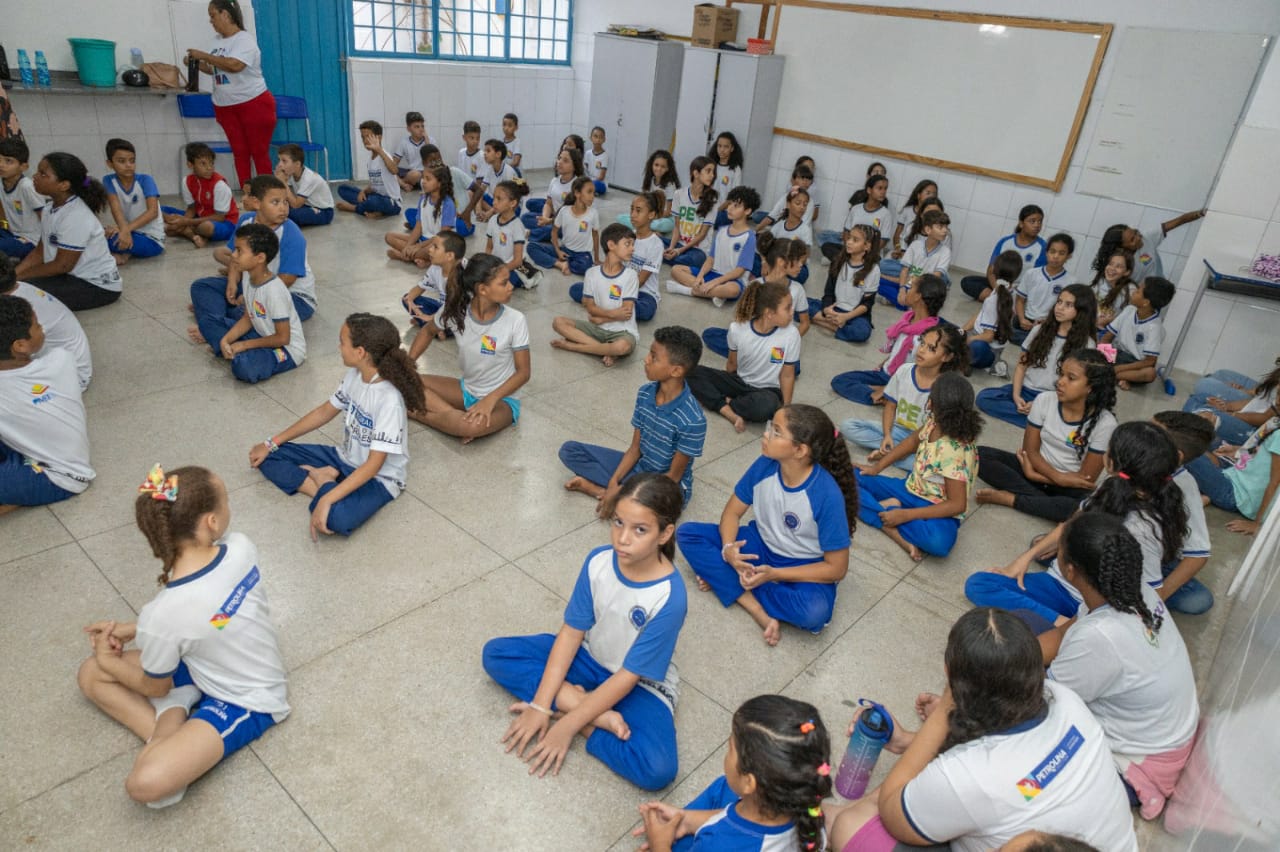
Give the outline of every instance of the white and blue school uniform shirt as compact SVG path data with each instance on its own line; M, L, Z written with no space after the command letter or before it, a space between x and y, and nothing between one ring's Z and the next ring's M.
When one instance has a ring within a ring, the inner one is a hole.
M712 188L717 192L720 205L725 202L730 191L743 183L741 168L724 165L716 162L715 166L716 172L715 183Z
M1149 275L1163 278L1163 268L1158 248L1165 238L1163 226L1158 226L1153 229L1142 232L1143 246L1134 255L1134 266L1131 278L1135 283L1140 282Z
M1139 319L1137 315L1137 307L1128 304L1106 327L1106 331L1115 335L1114 343L1117 348L1140 360L1149 357L1158 357L1161 351L1165 334L1160 311L1156 311L1147 319Z
M812 229L809 223L803 220L795 229L786 228L786 217L776 222L769 228L775 238L795 239L801 241L807 246L813 246L813 236Z
M551 202L551 214L553 218L566 203L571 206L572 190L572 184L576 178L572 175L566 180L562 180L557 174L550 179L546 198Z
M54 485L73 493L82 493L97 474L90 465L86 419L76 364L71 353L63 349L46 347L37 358L19 368L0 371L0 409L5 413L0 419L0 442L24 457L27 464L37 472L43 472Z
M141 651L140 664L149 677L171 677L184 662L195 686L205 695L253 712L271 714L277 723L289 715L285 669L259 567L257 548L244 534L232 532L221 540L214 560L193 574L171 581L138 613L136 641Z
M640 286L641 291L649 294L657 304L661 299L660 270L666 245L656 233L651 233L648 237L635 239L634 250L629 265L638 275L643 272L650 273L648 277Z
M975 323L975 330L979 333L997 331L999 314L999 296L998 289L994 288L983 302ZM1000 342L993 337L988 344L993 351L998 353L1002 351L1008 341ZM1007 282L999 281L997 285L1004 285L1009 291L1012 300L1014 288ZM1011 325L1016 321L1016 316L1011 313L1010 321Z
M278 277L274 276L256 287L251 282L245 285L245 308L253 329L261 337L268 337L276 333L276 323L288 321L290 329L290 341L283 347L272 350L278 360L283 361L283 353L287 352L297 367L305 361L306 346L301 322L288 289Z
M364 382L358 369L351 368L329 400L330 405L342 412L344 430L343 443L336 448L343 462L355 469L368 460L371 451L384 452L386 456L375 477L393 499L399 495L405 485L409 456L407 444L407 415L404 401L400 393L391 383L376 376L373 382Z
M1149 630L1137 614L1120 612L1106 604L1084 614L1067 630L1057 654L1046 675L1071 689L1084 701L1105 732L1113 753L1126 763L1118 768L1123 772L1130 760L1171 751L1186 745L1195 733L1199 712L1194 675L1188 653L1174 619L1155 591L1145 586L1140 591L1150 613L1164 619L1158 631Z
M598 153L593 150L587 152L585 159L589 164L589 176L594 180L598 180L601 172L607 170L610 162L608 151L603 149Z
M641 386L637 393L631 425L640 432L640 458L635 467L641 472L665 473L670 470L676 453L682 453L690 459L680 482L687 502L691 494L693 481L693 459L702 456L706 434L706 418L700 405L686 384L675 399L663 404L657 404L658 382L651 382Z
M926 274L946 275L951 260L951 250L945 241L939 242L931 251L927 247L927 237L920 235L908 246L901 260L902 266L908 270L908 279Z
M1018 253L1022 261L1024 270L1043 267L1047 261L1046 253L1047 247L1045 240L1038 236L1028 245L1023 245L1018 242L1019 234L1015 233L1006 236L997 241L989 259L989 264L994 264L999 255L1006 251L1014 251Z
M835 300L834 305L839 311L850 312L870 298L874 299L877 294L880 281L879 267L875 266L868 270L860 285L855 282L855 276L866 264L855 265L845 262L838 273L834 290Z
M407 134L400 139L395 147L391 152L391 156L396 160L398 168L408 171L421 171L423 166L421 149L427 144L435 145L435 139L427 135L420 141L414 141L411 135Z
M402 202L402 193L397 174L390 171L380 156L374 154L367 164L368 192L390 197L399 206Z
M483 156L483 147L478 147L476 151L471 154L465 146L459 149L457 157L457 164L458 168L469 175L472 182L488 168Z
M675 231L673 235L676 239L675 247L683 249L704 248L711 236L711 228L716 217L715 206L704 215L699 214L700 199L695 199L689 186L676 190L671 208L675 223ZM708 227L707 234L698 242L693 241L699 229L704 225Z
M623 267L619 273L611 277L605 274L603 266L598 265L589 268L584 277L583 298L591 298L596 305L602 309L612 311L620 308L628 301L632 303L632 314L627 320L613 320L598 325L602 329L613 332L627 332L638 342L639 338L637 321L635 313L635 303L639 290L638 279L634 270L627 266Z
M885 386L883 392L884 398L896 404L895 424L912 432L920 431L928 415L926 407L932 390L919 387L916 378L916 366L912 363L907 363L898 367Z
M1021 347L1023 352L1028 351L1035 337L1041 333L1055 333L1055 339L1045 360L1044 365L1037 367L1028 365L1024 373L1023 386L1042 392L1054 391L1056 385L1059 361L1063 356L1063 350L1066 340L1065 336L1057 334L1057 324L1051 320L1031 328ZM1091 335L1086 342L1086 348L1096 348L1096 339Z
M790 192L797 187L794 185L789 185L786 190L769 210L767 216L776 223L785 219L786 217ZM811 195L810 202L810 211L812 210L813 202L813 190L812 185L808 191Z
M507 165L514 169L516 167L513 161L516 157L521 156L521 147L518 138L513 138L509 140L504 139L503 142L507 149L507 155L504 161Z
M517 177L514 168L507 164L504 160L496 171L486 162L477 179L485 185L485 194L491 197L494 190L498 184L504 181L515 181Z
M783 482L779 461L761 455L748 469L735 486L734 493L739 500L753 508L755 526L769 553L760 555L759 564L769 564L783 568L822 561L825 553L849 548L851 541L844 496L831 474L820 465L815 464L804 482L792 489Z
M844 230L847 231L860 224L868 225L880 233L883 245L890 245L896 228L896 218L891 208L886 204L874 210L868 210L865 203L850 208L844 223Z
M727 336L728 351L737 353L736 373L742 381L754 388L780 388L779 375L786 364L794 366L799 363L801 350L801 336L793 323L778 327L766 334L758 333L750 323L734 321L730 324Z
M1162 572L1163 554L1163 534L1158 521L1144 511L1134 510L1124 516L1123 525L1137 541L1142 555L1142 580L1146 586L1157 590L1163 585L1164 577ZM1076 588L1067 582L1060 569L1056 556L1049 565L1048 573L1079 603L1081 613L1084 607L1082 596ZM1089 502L1087 497L1080 505L1085 506Z
M1173 482L1182 490L1184 504L1188 515L1187 528L1179 558L1208 558L1211 553L1211 543L1200 490L1194 477L1183 467L1179 467L1173 475Z
M1068 688L1051 680L1045 682L1047 713L1044 717L952 747L936 756L902 791L902 810L914 830L932 843L950 842L953 852L989 852L1029 829L1070 835L1109 852L1137 852L1138 847L1127 797L1113 763L1108 742L1102 728L1081 699Z
M486 236L492 243L491 253L506 263L511 262L514 257L514 252L516 245L524 245L527 240L527 230L519 217L513 212L505 223L496 215L492 216L486 224Z
M462 377L467 391L477 399L483 399L503 385L515 373L514 352L529 349L529 337L527 321L523 314L510 306L502 305L496 317L485 324L480 322L468 307L463 330L458 328L457 324L437 315L437 326L454 333L458 348ZM518 398L518 391L511 396Z
M327 182L313 170L304 165L300 176L296 179L291 176L288 180L290 189L300 198L304 200L307 206L317 210L327 210L335 208L331 188Z
M643 583L631 581L621 574L613 547L603 545L587 555L565 611L564 622L571 628L585 632L583 647L594 660L611 673L625 670L640 677L639 686L654 694L672 711L678 699L679 675L672 658L687 611L687 598L683 579L675 569L664 577Z
M731 233L732 225L727 225L716 231L708 255L713 260L712 271L708 278L723 275L736 268L743 270L736 280L740 288L744 287L754 263L756 252L756 237L754 229L748 226L742 231L736 234Z
M49 204L49 200L35 191L33 182L29 176L22 175L15 183L11 190L0 185L0 202L10 232L33 245L41 239L41 229L40 218L37 214Z
M268 90L263 74L260 50L255 38L249 31L242 29L230 36L219 36L209 53L214 56L237 59L245 65L240 72L232 73L216 68L213 77L212 103L216 106L230 106L250 101Z
M747 819L738 813L738 803L728 805L708 818L694 834L693 849L720 852L793 852L801 847L794 822L776 826L763 825Z
M315 277L307 256L307 241L299 226L287 218L273 230L278 239L279 248L276 256L266 266L274 275L285 274L296 276L293 285L287 288L289 293L299 298L314 310L317 306ZM256 221L256 213L250 212L242 215L237 223L237 228ZM249 286L249 273L243 272L241 283L243 289ZM234 234L228 241L228 245L234 247Z
M48 205L41 220L41 239L43 243L43 262L51 263L60 249L78 252L78 258L70 274L106 291L122 292L122 280L116 263L109 250L103 226L96 216L78 196L72 196L60 206Z
M454 199L448 195L442 198L437 211L436 201L424 192L418 200L418 218L421 228L421 240L426 240L438 234L443 230L452 230L456 227L457 211Z
M132 185L127 191L118 176L113 173L103 177L103 184L108 194L116 196L121 206L124 220L129 223L146 212L148 198L159 198L160 194L153 178L146 174L136 174ZM163 219L157 208L157 215L135 232L145 235L163 246L165 238Z
M1033 322L1045 319L1052 311L1058 296L1065 287L1075 283L1065 268L1056 275L1050 276L1044 267L1024 269L1016 286L1015 295L1023 297L1026 301L1024 312L1026 318Z
M1027 424L1040 429L1040 455L1056 470L1068 473L1078 472L1088 454L1104 454L1107 450L1111 436L1118 424L1115 416L1109 409L1100 412L1085 447L1082 433L1083 421L1067 421L1063 418L1061 405L1056 393L1046 392L1039 395L1033 402L1027 417ZM1083 454L1077 454L1078 449L1085 449Z
M75 362L81 390L87 389L92 377L92 361L89 343L84 330L72 311L56 298L26 282L18 282L10 294L26 300L31 304L38 320L45 332L45 344L35 358L41 358L54 349L65 350L71 354Z
M555 217L554 224L560 231L560 247L565 250L582 253L593 253L595 246L593 235L599 228L599 215L594 206L588 207L582 215L575 213L572 205L566 204L560 208Z

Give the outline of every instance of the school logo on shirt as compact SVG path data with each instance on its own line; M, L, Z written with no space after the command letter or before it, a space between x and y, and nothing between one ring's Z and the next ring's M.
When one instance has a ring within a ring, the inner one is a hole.
M723 185L727 185L730 179L727 174L722 176L720 180Z
M48 384L34 384L31 388L31 393L33 397L31 404L36 405L52 400L55 395Z
M742 245L741 243L736 243L736 242L732 244L732 252L737 253L741 251Z
M1135 342L1140 345L1144 343L1145 339L1145 332L1138 332L1135 336Z
M799 517L796 513L788 511L784 515L784 523L787 528L791 530L795 530L799 528L801 522Z
M1078 429L1073 429L1066 437L1066 446L1073 448L1079 448L1084 446L1083 436Z
M588 229L588 222L584 220L578 222L578 231L581 233L585 233Z
M22 215L24 211L23 208L22 201L18 199L14 199L12 203L16 214Z
M560 198L562 205L566 202L570 192L565 191L560 194Z
M496 340L493 336L487 335L482 335L480 339L480 353L483 355L496 355Z
M266 309L262 302L255 299L252 304L253 316L261 318L266 317L267 313Z
M499 244L505 246L508 241L508 236L506 232L499 232Z
M609 297L615 299L621 299L622 293L620 286L617 284L611 284L609 290Z
M1053 750L1026 776L1015 784L1026 801L1030 801L1037 797L1065 768L1069 762L1084 744L1085 738L1073 725Z
M1144 252L1138 256L1138 262L1145 265L1152 261L1152 254Z
M253 566L249 572L235 587L219 609L209 620L211 625L218 630L222 630L236 614L249 593L259 582L260 576L257 566Z
M1028 263L1032 262L1034 259L1033 253L1029 252L1024 255L1024 261Z
M784 359L784 352L782 347L775 347L770 348L770 363L776 364L783 363Z
M469 164L470 173L474 176L477 172L477 165L473 162Z
M643 629L647 622L648 616L647 612L639 606L633 606L629 612L628 617L631 624L638 630Z
M881 225L881 219L877 217L872 219L872 224L876 229L880 229Z

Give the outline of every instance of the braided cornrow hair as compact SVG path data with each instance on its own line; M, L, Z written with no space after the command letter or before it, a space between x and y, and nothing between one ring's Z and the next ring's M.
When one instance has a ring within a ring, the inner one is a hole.
M135 499L135 520L155 556L162 561L162 569L157 581L160 586L167 584L174 565L184 549L192 542L197 525L203 516L218 509L222 493L215 483L215 475L207 468L196 466L184 466L167 472L166 476L175 480L177 485L176 496L172 501L154 498L151 493L140 493Z
M791 818L795 823L799 851L820 852L825 848L824 822L820 803L831 794L830 760L830 738L817 709L810 704L779 695L762 695L748 700L737 709L732 720L732 743L737 753L738 771L755 776L757 802L761 810L770 816Z
M1089 390L1084 402L1084 420L1080 432L1080 437L1073 449L1079 459L1083 459L1088 448L1090 438L1102 414L1107 411L1113 411L1116 401L1117 381L1113 365L1096 349L1082 348L1071 352L1063 361L1064 369L1067 360L1077 361L1084 370Z
M1098 512L1085 512L1077 515L1067 522L1061 537L1063 556L1069 565L1084 576L1113 609L1138 616L1149 631L1158 632L1163 622L1163 614L1151 612L1143 599L1142 586L1143 557L1140 546L1119 517Z
M783 409L791 436L796 442L810 447L812 460L827 470L835 480L844 497L846 516L850 533L855 530L858 516L858 489L846 443L838 434L836 428L824 410L815 406L804 404L793 404Z

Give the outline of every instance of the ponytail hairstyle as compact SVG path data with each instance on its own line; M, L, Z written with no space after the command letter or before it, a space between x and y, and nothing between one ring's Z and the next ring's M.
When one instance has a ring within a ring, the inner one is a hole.
M844 496L845 507L848 530L852 534L856 528L859 506L857 485L846 443L824 410L815 406L804 404L792 404L783 408L792 439L797 443L809 447L812 461L826 469L834 479Z
M1254 389L1253 394L1258 397L1264 397L1270 394L1272 390L1280 386L1280 356L1274 361L1274 368L1262 380Z
M560 150L577 150L581 156L585 147L584 138L577 134L568 134L562 141ZM573 148L566 147L572 142Z
M868 248L864 256L863 263L855 272L853 278L853 285L859 288L872 269L878 269L880 260L881 242L881 235L878 230L866 224L856 224L852 229L860 232L868 242ZM842 239L840 249L831 267L837 271L837 276L850 259L848 252Z
M477 287L492 279L504 264L501 259L491 254L477 253L471 257L463 269L460 263L455 269L455 274L448 283L445 306L441 309L445 323L451 323L459 333L463 331L466 316Z
M1105 269L1111 259L1117 256L1123 258L1126 266L1126 272L1113 284L1105 297L1099 300L1098 306L1100 311L1104 310L1116 313L1128 304L1130 290L1135 284L1131 277L1134 265L1134 255L1126 250L1120 249L1111 253L1096 272L1091 283L1095 293L1105 278Z
M209 5L214 7L216 10L228 13L238 28L243 31L245 28L242 10L236 0L210 0Z
M451 169L443 164L424 169L431 173L438 183L440 196L433 204L434 210L433 215L438 219L441 215L443 201L447 198L452 198L454 194L454 189Z
M1061 291L1073 295L1076 314L1070 326L1056 366L1060 368L1068 353L1085 348L1096 339L1097 306L1094 292L1088 285L1073 284L1066 287ZM1021 356L1020 363L1033 368L1044 367L1057 335L1057 322L1051 315L1042 322L1031 343Z
M381 378L387 381L400 393L408 411L425 411L425 399L422 383L413 362L400 345L400 337L395 325L384 317L362 312L349 314L345 321L350 337L352 347L363 348Z
M958 326L948 323L940 323L922 333L921 337L935 333L940 337L938 342L945 354L945 358L940 367L940 373L957 372L963 375L968 373L970 369L970 351L963 333Z
M498 183L494 190L495 193L501 192L509 198L518 204L525 196L529 195L531 191L526 181L520 180L506 180Z
M1124 251L1123 239L1128 226L1121 224L1115 224L1106 229L1097 253L1091 265L1092 269L1099 273L1103 271L1110 257L1119 251Z
M965 444L974 444L980 435L984 420L975 406L975 394L972 386L961 371L944 372L936 379L930 391L929 402L933 419L944 436Z
M1040 215L1043 221L1044 213L1042 208L1034 204L1028 204L1021 208L1018 215L1018 223L1015 227L1014 235L1022 234L1022 222L1033 215Z
M570 194L574 204L580 202L579 195L584 188L588 186L594 187L594 181L586 175L579 175L572 183L570 189Z
M961 616L951 628L944 656L944 662L954 705L948 716L948 729L941 751L1033 720L1048 712L1044 691L1045 669L1039 642L1031 630L1018 616L1001 609L985 607L973 609Z
M1076 515L1066 522L1060 538L1060 568L1063 561L1081 574L1112 608L1120 612L1137 615L1150 633L1157 633L1162 625L1164 614L1151 612L1143 598L1143 554L1137 541L1125 526L1122 518L1100 512L1084 512Z
M215 475L207 468L196 466L184 466L164 474L157 465L156 471L165 483L176 482L176 494L173 500L163 499L155 492L139 493L135 500L135 518L138 527L148 542L154 555L162 561L162 571L156 580L162 586L167 584L174 565L186 546L193 541L197 526L202 517L217 510L224 490L217 487Z
M796 239L775 237L771 231L765 230L757 236L757 250L762 259L762 270L764 265L768 266L769 272L766 278L773 275L780 265L788 265L806 258L808 254L808 247L802 240ZM797 312L799 307L793 306Z
M900 209L900 212L904 212L908 209L915 209L920 202L920 194L932 186L935 192L934 198L937 196L937 183L931 179L923 179L917 183Z
M744 156L742 148L733 132L724 131L717 135L708 152L708 157L719 166L718 143L721 139L727 139L732 146L727 165L728 168L742 168L744 164Z
M800 849L820 852L824 842L824 819L821 808L822 801L831 795L832 786L830 737L817 709L810 704L780 695L761 695L744 702L733 715L731 730L732 743L737 755L737 772L754 776L758 805L766 815L775 818L788 818L794 822Z
M1077 459L1083 459L1088 448L1091 436L1103 412L1113 411L1116 401L1117 378L1113 366L1099 350L1089 348L1080 348L1069 353L1062 361L1073 360L1080 364L1084 371L1089 390L1084 402L1084 419L1073 447Z
M1139 512L1160 536L1162 545L1162 564L1173 560L1180 552L1186 533L1188 517L1181 490L1171 478L1179 465L1178 453L1174 443L1164 428L1148 421L1130 421L1118 426L1112 435L1108 449L1109 475L1085 502L1084 511L1108 513L1122 519L1132 512Z
M665 194L659 190L648 190L639 193L635 196L640 199L655 217L660 213L665 203Z
M696 212L699 217L706 217L715 206L719 199L717 191L711 186L703 187ZM689 166L691 185L696 182L696 175L709 165L715 165L715 161L708 157L694 157Z
M880 174L870 174L870 171L863 188L855 192L849 199L850 206L855 206L865 203L869 196L869 191L878 183L883 182L888 184L888 179L886 175Z
M925 273L919 277L916 289L929 316L934 317L938 316L945 302L947 295L947 285L940 276L932 273Z
M653 513L657 519L659 533L676 524L684 507L684 497L682 487L664 474L652 473L638 473L624 482L613 503L615 507L622 499L631 499ZM671 562L675 557L675 538L674 533L660 548L662 554Z
M668 186L680 188L681 184L672 154L664 149L658 149L651 153L645 164L644 176L642 186L643 190L648 191L656 189L661 190ZM659 183L655 187L652 169L654 162L659 159L664 159L668 169Z
M994 292L996 296L996 327L994 335L996 342L1006 343L1012 338L1014 313L1014 299L1010 289L1022 273L1022 259L1020 254L1013 250L1006 250L996 257L993 267L997 282Z
M100 213L107 206L107 194L103 184L90 176L83 162L73 154L62 152L47 153L43 158L58 181L69 183L69 193L80 198L93 213Z
M790 283L756 280L747 285L738 301L735 311L735 321L748 323L760 318L767 311L776 309L785 299L790 297Z
M940 197L934 196L925 201L906 233L903 244L908 245L923 234L925 212L935 207L940 213L945 213L945 207Z

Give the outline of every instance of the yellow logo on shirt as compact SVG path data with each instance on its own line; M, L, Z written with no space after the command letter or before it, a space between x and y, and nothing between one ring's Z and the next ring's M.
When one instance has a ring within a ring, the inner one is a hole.
M770 354L770 362L775 364L779 363L783 363L784 357L784 350L780 347L771 347Z
M496 339L489 335L482 335L480 339L480 350L481 354L492 355L496 354Z
M578 222L578 231L581 233L588 231L588 222L584 220Z
M722 176L720 180L721 180L722 185L727 185L730 179L728 174Z
M609 294L610 298L619 299L622 297L622 292L620 286L616 284L611 284L609 290Z
M1144 265L1150 263L1152 259L1152 255L1144 252L1138 256L1139 262Z
M499 232L499 245L506 245L508 241L508 236L506 232Z
M261 318L266 317L267 313L264 304L255 299L252 305L254 316Z
M34 384L31 388L31 392L33 396L38 396L43 394L47 391L49 386L45 384Z

